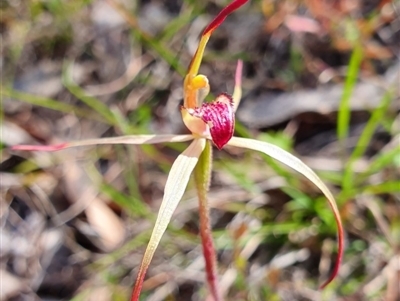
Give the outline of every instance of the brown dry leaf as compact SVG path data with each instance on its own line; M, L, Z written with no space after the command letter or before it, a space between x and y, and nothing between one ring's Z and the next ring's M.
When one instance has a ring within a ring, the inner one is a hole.
M83 167L72 160L65 165L65 180L67 188L66 192L70 200L75 203L66 211L62 213L61 219L68 220L74 217L84 210L85 212L89 223L98 236L99 242L93 241L93 242L105 251L110 251L115 249L123 242L125 235L125 229L121 220L98 196L98 191L93 182L89 177Z
M17 77L14 83L14 88L20 91L37 95L40 95L44 97L53 97L59 93L62 90L63 86L61 78L62 66L61 62L47 60L43 60L29 67L25 67L24 73L18 76Z
M4 144L9 145L25 144L32 143L32 139L28 133L23 129L14 123L9 122L4 120L1 124L1 140Z
M99 287L92 290L87 300L90 301L111 301L112 299L112 295L108 287L104 286L105 287Z
M400 299L400 284L399 286L400 280L400 256L394 256L391 260L387 268L387 273L386 273L388 284L387 283L386 294L386 301L395 301Z
M395 55L388 48L380 45L372 41L370 41L365 44L364 51L366 57L369 58L381 60L390 59Z
M265 23L265 24L264 28L267 33L271 33L278 29L279 26L284 22L285 14L280 12L277 12L277 13L270 17Z
M113 250L117 248L121 244L124 239L125 235L125 229L121 221L117 216L101 199L95 198L91 203L86 209L85 211L88 221L95 230L100 236L103 245L105 250Z
M0 300L9 300L7 299L13 296L14 296L18 293L23 289L24 285L22 281L5 270L0 270L0 282L1 286L0 293Z
M299 114L309 112L315 112L324 115L337 111L343 90L343 84L335 84L337 85L323 86L317 89L300 90L292 92L264 92L252 97L252 102L244 102L237 114L238 119L245 124L254 127L268 127L290 119ZM400 61L396 61L386 72L382 79L385 83L384 87L366 82L359 82L355 84L352 95L350 99L350 107L354 111L370 110L376 108L380 105L380 101L387 91L385 87L390 87L397 87ZM400 103L395 101L391 103L392 110L398 110L400 107Z
M0 180L1 178L0 184L0 188L5 191L13 187L20 187L21 185L22 180L23 176L22 175L9 173L4 172L0 172Z

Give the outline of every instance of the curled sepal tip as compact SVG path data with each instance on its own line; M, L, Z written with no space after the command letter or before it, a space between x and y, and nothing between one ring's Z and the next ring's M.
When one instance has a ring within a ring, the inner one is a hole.
M239 8L247 2L249 1L247 0L236 0L234 1L233 1L222 10L215 18L205 29L203 32L203 35L210 34L211 34L213 30L217 28L225 19L228 15Z
M42 151L49 152L58 151L69 147L68 143L60 143L62 144L50 145L16 145L11 147L11 150L22 151Z
M245 148L262 152L290 167L303 175L321 190L325 196L333 212L337 227L338 243L338 250L337 259L330 277L319 287L323 289L335 279L339 271L343 256L344 248L344 231L340 215L340 213L333 195L319 177L306 165L299 159L287 152L272 144L251 139L234 137L229 141L228 145Z

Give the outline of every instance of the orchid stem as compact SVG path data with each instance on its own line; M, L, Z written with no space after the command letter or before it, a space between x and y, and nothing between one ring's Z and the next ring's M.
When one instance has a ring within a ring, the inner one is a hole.
M205 267L208 285L209 285L211 294L214 301L222 301L222 296L218 289L218 283L216 259L216 255L212 235L210 220L210 211L207 198L207 193L210 185L212 168L212 145L208 140L206 146L202 153L196 166L194 173L199 202L200 232L205 263Z

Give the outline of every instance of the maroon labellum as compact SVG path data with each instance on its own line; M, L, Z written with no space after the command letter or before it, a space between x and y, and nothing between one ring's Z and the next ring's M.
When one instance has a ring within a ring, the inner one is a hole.
M218 149L222 149L223 146L231 139L233 135L235 122L234 109L233 101L231 96L222 92L213 102L208 103L204 103L200 108L196 108L189 113L193 116L197 117L203 120L209 127L212 140Z

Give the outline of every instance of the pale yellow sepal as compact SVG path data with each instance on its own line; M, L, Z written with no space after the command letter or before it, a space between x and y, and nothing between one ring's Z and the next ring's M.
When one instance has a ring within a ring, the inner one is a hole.
M132 135L130 136L124 136L105 138L95 139L91 139L79 141L68 142L65 148L81 146L99 145L106 144L131 144L135 145L164 143L173 142L183 142L192 140L194 138L193 135Z
M338 231L338 252L337 259L330 277L320 286L321 289L328 285L336 276L337 274L342 260L344 247L344 232L339 210L332 194L327 187L322 181L308 166L295 156L272 144L252 139L244 138L232 137L228 144L229 145L258 151L268 155L273 158L290 167L303 175L321 190L327 199L333 213L336 223Z
M205 147L206 143L206 139L195 139L190 145L176 160L173 164L168 177L165 188L163 200L161 205L153 231L142 261L139 272L138 279L140 279L142 275L140 274L145 272L151 261L157 247L170 221L173 214L185 191L191 175L197 163L199 158Z

